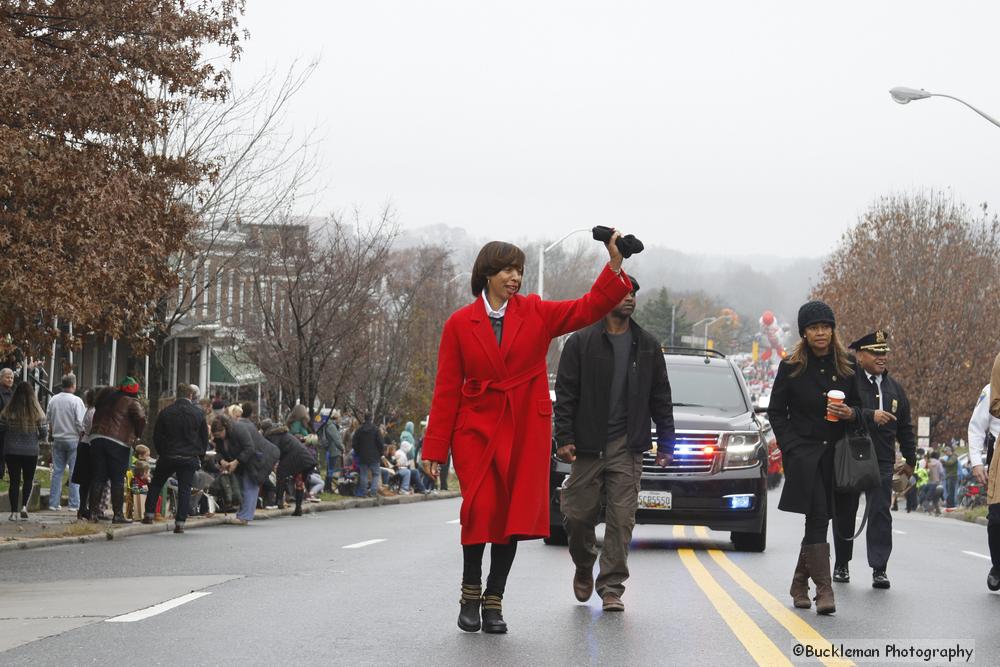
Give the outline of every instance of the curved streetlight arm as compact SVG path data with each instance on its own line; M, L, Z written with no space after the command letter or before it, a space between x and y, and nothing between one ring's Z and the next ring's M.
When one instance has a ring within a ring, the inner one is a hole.
M1000 128L1000 122L988 114L959 98L948 94L933 93L922 89L917 89L906 87L895 87L889 91L892 99L899 104L907 104L912 101L923 99L930 97L941 97L950 99L956 101L970 109L994 125Z
M559 239L546 247L542 247L539 254L538 267L538 293L541 298L544 298L544 257L545 253L551 250L574 234L592 231L587 228L581 228L569 232Z
M929 95L933 97L942 97L954 100L962 104L976 113L994 125L1000 128L1000 122L981 110L959 98L951 95L931 93Z
M582 228L571 231L563 236L558 240L549 245L548 247L544 248L543 252L547 252L551 250L567 239L571 236L577 233L583 232L587 232L592 231L588 228Z

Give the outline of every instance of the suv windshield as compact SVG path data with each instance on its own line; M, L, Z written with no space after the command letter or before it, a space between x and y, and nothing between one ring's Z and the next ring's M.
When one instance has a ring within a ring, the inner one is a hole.
M668 373L674 405L681 406L704 407L717 410L728 416L740 415L748 410L739 382L728 365L672 365L668 363Z

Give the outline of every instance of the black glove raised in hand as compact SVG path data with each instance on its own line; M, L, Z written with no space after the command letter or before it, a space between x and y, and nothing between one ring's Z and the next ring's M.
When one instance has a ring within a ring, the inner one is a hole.
M619 236L616 244L624 259L643 251L644 247L643 243L633 235ZM604 243L609 241L614 231L612 228L604 226L596 226L592 228L593 238Z

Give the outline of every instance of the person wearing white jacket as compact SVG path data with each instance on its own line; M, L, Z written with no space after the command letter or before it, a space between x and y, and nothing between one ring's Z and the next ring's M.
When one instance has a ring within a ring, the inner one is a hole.
M984 459L988 438L995 442L1000 432L1000 420L990 414L991 388L988 383L980 394L968 426L969 457L973 477L981 484L987 485L986 461ZM1000 503L991 503L988 512L988 542L992 562L992 566L987 578L987 585L990 591L1000 590Z
M62 391L51 398L47 407L46 414L52 440L52 472L48 504L50 510L59 510L64 472L68 468L71 476L76 463L79 441L84 432L84 419L87 409L82 399L76 395L76 377L72 374L65 374L61 380ZM80 496L79 485L70 481L68 503L69 509L78 510L80 506Z

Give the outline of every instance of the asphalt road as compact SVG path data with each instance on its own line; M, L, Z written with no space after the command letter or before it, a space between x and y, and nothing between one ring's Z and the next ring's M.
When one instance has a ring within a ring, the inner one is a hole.
M506 636L463 633L455 626L461 564L457 499L344 511L257 522L249 527L217 526L177 535L162 533L109 542L0 553L0 665L167 664L257 665L291 663L485 665L789 664L796 641L822 646L827 642L930 645L931 639L975 650L975 664L998 664L1000 644L996 626L1000 595L986 591L987 554L985 527L941 518L896 513L895 551L890 564L891 591L873 591L861 543L852 566L853 583L836 585L838 613L827 618L791 607L787 589L801 534L801 517L776 511L777 494L771 494L768 550L763 554L733 553L727 535L695 528L637 526L624 614L604 614L596 597L587 604L577 604L571 589L572 566L566 549L530 542L521 544L505 600ZM950 664L945 660L911 659L912 664ZM829 658L823 664L850 664Z

